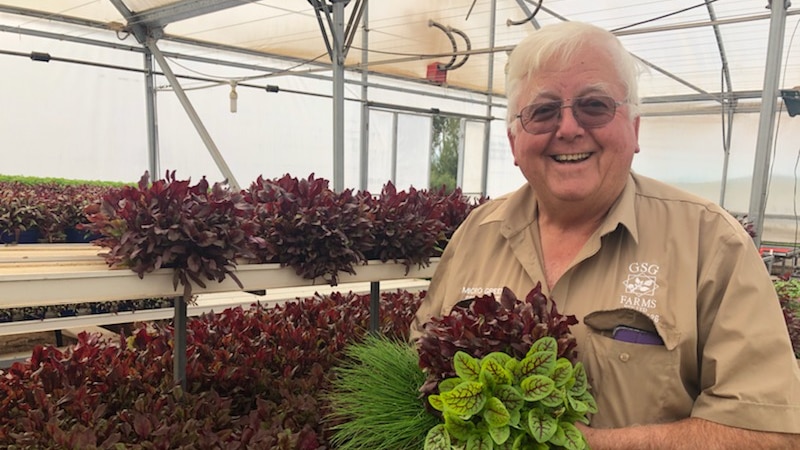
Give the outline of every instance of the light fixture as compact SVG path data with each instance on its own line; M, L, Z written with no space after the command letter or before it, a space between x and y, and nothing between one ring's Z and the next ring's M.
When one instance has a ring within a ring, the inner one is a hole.
M238 95L236 91L237 82L235 81L230 81L231 90L229 95L230 99L230 112L232 113L236 113L237 111L237 105Z
M781 89L780 92L782 98L790 117L800 114L800 86L796 86L791 89Z

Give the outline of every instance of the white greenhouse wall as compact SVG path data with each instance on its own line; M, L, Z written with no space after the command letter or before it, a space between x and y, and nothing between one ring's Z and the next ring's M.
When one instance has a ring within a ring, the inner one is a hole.
M45 63L3 54L0 59L4 82L0 94L0 134L3 138L0 174L136 182L148 167L143 74L54 61ZM276 94L248 87L238 87L238 113L229 112L228 85L195 90L197 83L186 83L188 95L242 188L261 175L270 178L284 175L332 178L332 108L331 99L285 92ZM634 158L635 171L680 186L711 200L719 202L723 161L721 116L642 117L640 131L641 153ZM157 95L161 171L176 169L178 178L198 179L205 174L212 183L223 178L173 92L162 90ZM795 186L800 141L800 117L791 118L785 112L780 115L773 154L772 176L766 214L794 215L797 205ZM734 212L747 212L759 114L735 115L725 207ZM399 189L426 183L428 170L425 144L431 137L428 117L399 114L398 158L394 170ZM0 48L27 53L33 51L130 67L142 67L142 55L0 32ZM517 188L524 180L513 164L507 142L503 108L494 108L492 115L487 192L492 198ZM376 193L392 174L392 113L373 110L370 114L370 153L368 190ZM478 116L485 115L485 105L370 88L371 100ZM358 102L345 101L345 186L358 187L361 107ZM252 83L280 85L281 89L330 95L330 84L326 81L284 76ZM771 221L765 229L765 240L794 241L795 220ZM230 68L195 64L193 71L231 77ZM352 100L360 96L360 88L347 84L344 95ZM468 147L474 149L476 139L483 140L482 132L471 132ZM463 172L474 186L474 166ZM180 62L179 73L188 63Z

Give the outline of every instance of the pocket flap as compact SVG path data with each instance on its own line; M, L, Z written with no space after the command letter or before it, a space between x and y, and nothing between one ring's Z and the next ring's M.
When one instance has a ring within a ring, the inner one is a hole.
M672 327L660 322L655 324L649 316L636 310L628 308L618 308L620 309L596 311L589 314L584 317L584 323L593 329L604 334L611 333L618 326L626 326L658 334L662 339L666 348L670 350L674 349L678 345L680 338L680 333Z

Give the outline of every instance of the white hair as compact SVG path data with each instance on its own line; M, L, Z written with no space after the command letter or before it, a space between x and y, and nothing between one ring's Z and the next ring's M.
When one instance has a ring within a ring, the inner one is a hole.
M640 71L640 62L626 50L617 37L605 29L586 23L569 21L543 27L522 40L510 54L506 68L506 93L508 104L507 125L514 135L517 131L515 120L521 106L518 104L522 95L522 86L546 64L552 64L554 56L565 63L569 62L575 51L587 45L599 46L607 50L618 73L622 84L626 91L625 100L628 104L630 120L638 115L639 108L638 87L638 78Z

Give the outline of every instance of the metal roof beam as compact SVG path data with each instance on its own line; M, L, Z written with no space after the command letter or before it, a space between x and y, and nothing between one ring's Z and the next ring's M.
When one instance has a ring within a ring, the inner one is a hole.
M149 27L163 27L171 23L196 17L248 3L253 3L258 0L182 0L163 6L133 13L129 19L130 24L136 23L145 25Z
M760 99L762 95L761 90L749 90L745 91L723 92L715 92L700 94L686 94L644 97L640 100L642 104L675 103L703 101L716 101L715 97L731 99L733 101L741 99Z
M725 91L733 91L731 76L727 56L724 45L724 42L721 35L719 25L715 23L717 19L713 5L706 0L706 5L713 29L718 48L722 66L722 71L726 87Z

